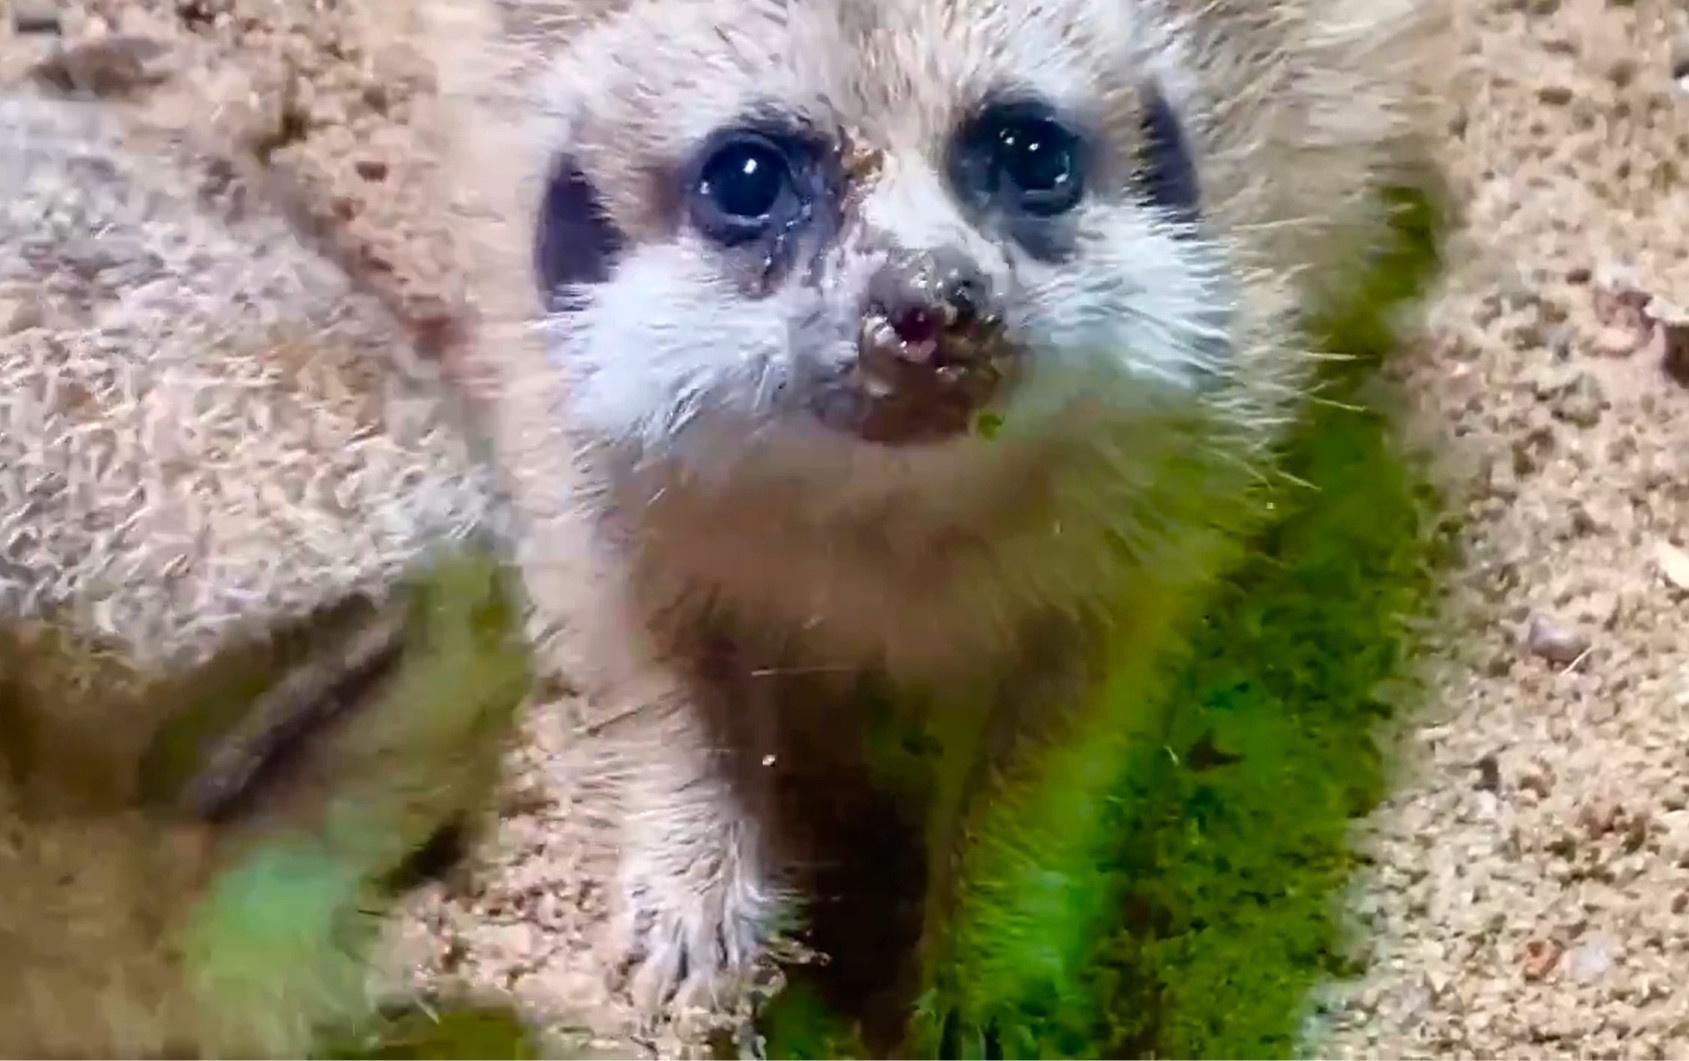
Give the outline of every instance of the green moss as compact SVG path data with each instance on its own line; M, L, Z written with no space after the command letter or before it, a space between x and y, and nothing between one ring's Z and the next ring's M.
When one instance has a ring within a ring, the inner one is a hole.
M523 1061L548 1056L516 1013L500 1007L464 1005L435 1011L418 1007L390 1010L361 1034L325 1043L314 1056L318 1058L349 1061L399 1059L509 1059Z
M1178 705L1161 755L1143 752L1144 791L1121 804L1120 834L1136 838L1114 867L1128 883L1127 922L1098 959L1095 975L1110 1018L1103 1055L1212 1057L1289 1057L1308 988L1338 965L1332 903L1351 866L1344 839L1352 818L1367 812L1384 792L1385 764L1376 736L1401 698L1415 617L1426 615L1434 594L1421 488L1376 414L1326 409L1314 417L1293 452L1290 469L1320 490L1286 497L1286 514L1211 609L1174 692Z
M1375 386L1377 366L1390 347L1381 312L1416 291L1436 259L1433 204L1404 196L1400 247L1376 272L1350 313L1323 324L1331 346L1357 358L1330 374L1326 403L1316 406L1288 449L1286 469L1314 488L1281 492L1279 517L1207 614L1177 685L1166 750L1154 763L1153 797L1122 808L1121 832L1142 838L1117 865L1129 884L1128 919L1095 964L1097 984L1109 996L1110 1028L1100 1052L1109 1056L1290 1057L1311 986L1342 967L1334 918L1336 898L1353 861L1344 839L1353 819L1368 812L1383 794L1387 773L1380 726L1411 701L1416 633L1433 613L1444 535L1429 483L1396 443Z

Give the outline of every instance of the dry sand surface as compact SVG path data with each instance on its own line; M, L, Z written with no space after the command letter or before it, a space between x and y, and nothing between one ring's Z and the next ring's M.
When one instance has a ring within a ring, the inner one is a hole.
M1409 737L1399 792L1367 822L1360 841L1376 858L1351 899L1366 976L1331 988L1311 1025L1310 1052L1340 1056L1689 1057L1689 388L1689 329L1671 303L1689 307L1689 92L1673 83L1674 42L1689 22L1685 12L1591 0L1469 0L1463 8L1463 59L1472 69L1449 145L1469 233L1456 269L1433 306L1432 339L1409 356L1408 373L1428 430L1451 453L1470 518L1455 654L1435 662L1441 696ZM421 299L443 290L435 245L406 188L426 152L409 127L426 106L427 70L386 32L380 5L307 0L84 0L61 7L70 33L134 32L193 43L171 61L233 100L244 93L258 105L219 119L298 135L280 154L300 167L327 216L386 267L376 270ZM421 895L397 942L398 961L415 979L509 990L562 1021L592 1024L613 1050L677 1052L680 1042L635 1042L604 983L595 952L609 861L569 787L570 704L557 697L532 711L499 834L456 884ZM1680 344L1678 379L1666 368ZM23 45L0 50L11 64Z
M1465 5L1464 49L1472 69L1452 143L1473 258L1460 263L1433 308L1433 343L1410 369L1428 423L1464 467L1469 543L1459 594L1464 650L1446 662L1435 709L1410 738L1408 776L1362 834L1376 864L1357 885L1351 906L1370 970L1361 983L1334 993L1316 1050L1349 1056L1689 1057L1689 553L1689 359L1667 371L1689 328L1666 326L1689 301L1689 92L1671 78L1685 11L1591 0L1507 0Z

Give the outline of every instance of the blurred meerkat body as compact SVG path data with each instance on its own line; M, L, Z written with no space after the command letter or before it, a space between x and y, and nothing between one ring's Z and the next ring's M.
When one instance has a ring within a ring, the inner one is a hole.
M552 604L586 630L583 666L637 707L605 732L627 810L620 943L638 963L634 992L648 1006L705 995L753 962L793 897L771 835L770 763L801 747L794 780L855 748L858 681L977 704L973 754L1001 764L1097 679L1102 645L1131 638L1146 657L1162 646L1180 602L1210 581L1313 377L1303 317L1340 303L1389 228L1382 187L1421 176L1420 111L1441 13L1414 0L910 2L731 0L507 0L432 7L443 85L466 183L458 212L482 316L478 342L506 456L530 519L567 540L529 563L537 585L566 567ZM616 645L624 620L650 636L628 651Z
M474 811L496 769L500 721L521 694L519 653L475 631L497 600L485 566L453 560L490 517L489 483L451 423L428 365L407 361L405 331L331 263L307 249L236 163L133 109L9 88L0 93L0 488L0 947L0 1052L8 1056L303 1056L326 1021L361 1015L379 881L444 826ZM406 580L434 564L462 598Z

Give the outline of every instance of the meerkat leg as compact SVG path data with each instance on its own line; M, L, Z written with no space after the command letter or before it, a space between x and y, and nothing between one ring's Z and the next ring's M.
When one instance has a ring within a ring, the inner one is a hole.
M757 824L744 812L735 796L704 759L689 749L669 749L643 772L628 806L627 840L620 880L624 907L619 928L623 950L636 964L628 987L640 1009L653 1013L670 1000L683 1007L703 1003L738 982L753 968L771 933L779 903Z
M764 764L772 761L774 740L771 693L754 681L705 682L692 685L692 696L665 699L645 711L635 736L619 748L623 763L624 846L620 877L622 907L616 926L617 947L631 965L629 990L640 1009L654 1014L670 1003L685 1007L718 1000L739 989L758 966L766 948L788 924L792 897L777 875L769 829L769 781Z

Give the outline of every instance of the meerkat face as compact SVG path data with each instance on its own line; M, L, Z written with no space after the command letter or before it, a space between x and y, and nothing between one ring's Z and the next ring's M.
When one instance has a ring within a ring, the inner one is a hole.
M1231 300L1222 250L1204 219L1194 79L1187 73L1176 23L1158 0L871 2L864 0L660 0L631 8L582 36L561 64L550 105L558 120L534 246L551 347L572 380L573 421L637 459L707 472L726 468L939 467L951 474L990 457L990 447L1106 429L1195 404L1228 371Z

